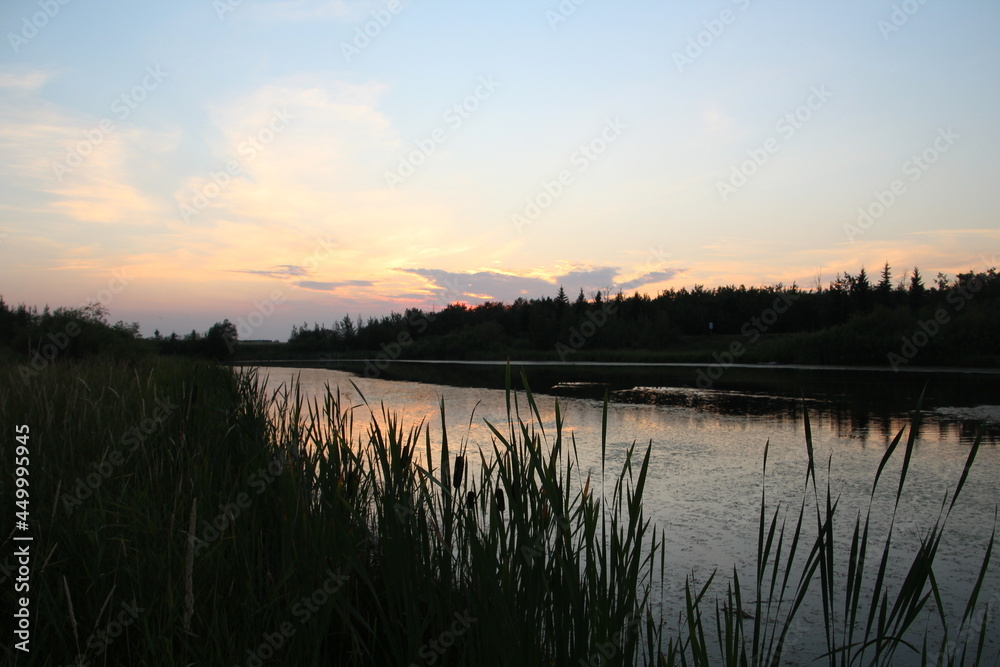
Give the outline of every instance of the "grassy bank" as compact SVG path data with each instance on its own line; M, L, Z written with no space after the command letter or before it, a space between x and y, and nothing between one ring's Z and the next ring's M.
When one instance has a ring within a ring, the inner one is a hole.
M909 649L899 641L928 622L933 643L915 648L932 660L955 639L986 636L975 593L960 620L937 614L939 590L931 573L942 526L933 528L902 583L883 577L890 541L869 539L867 519L860 516L851 537L834 531L835 500L817 489L811 463L802 507L788 525L761 500L757 571L732 574L729 600L710 600L706 588L689 589L688 610L680 626L653 617L648 596L664 579L664 536L641 509L650 450L634 447L623 470L602 470L592 478L576 469L575 444L563 438L561 421L545 432L530 393L508 392L509 423L494 425L493 451L470 451L445 436L434 444L422 424L400 424L389 408L348 406L334 390L310 402L290 391L268 396L253 375L182 360L60 363L24 383L14 367L0 369L0 416L6 445L0 467L0 568L4 609L15 609L12 535L31 534L31 654L0 644L4 664L252 665L367 664L426 665L559 664L776 664L796 631L796 613L807 599L821 603L827 623L826 642L807 652L832 664L891 660ZM30 518L27 533L14 526L15 427L29 426ZM903 478L915 443L899 434L876 473L902 456ZM847 539L851 563L846 580L838 577L832 559ZM354 426L353 409L373 410L376 425L364 432ZM973 641L963 661L973 665L978 645Z

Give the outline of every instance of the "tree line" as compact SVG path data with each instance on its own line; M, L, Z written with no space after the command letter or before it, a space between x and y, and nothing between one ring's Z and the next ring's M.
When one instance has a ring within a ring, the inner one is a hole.
M381 317L354 320L346 315L331 324L294 325L286 349L304 355L360 356L382 354L389 357L457 359L491 358L616 359L682 350L698 337L737 337L761 343L754 354L775 360L823 363L886 363L887 355L902 345L902 340L943 309L947 320L921 355L921 363L958 363L997 354L993 341L1000 322L1000 285L995 268L961 273L952 278L940 273L929 285L917 267L895 280L888 262L874 279L862 268L806 290L797 285L694 287L663 290L657 295L598 292L588 296L581 291L572 301L561 286L554 297L520 298L509 304L494 301L475 306L453 303L440 310L411 309ZM776 350L773 341L794 344L794 349ZM704 338L702 345L711 345L711 338Z
M887 263L876 278L870 277L864 268L806 290L794 285L670 288L655 295L600 291L587 296L582 290L572 300L561 286L555 296L518 299L509 304L493 301L474 306L455 302L439 310L414 308L384 316L354 319L346 315L330 323L293 325L287 345L241 346L235 326L226 319L204 331L141 338L138 323L109 322L107 309L97 302L75 308L38 309L21 304L13 308L0 297L0 358L29 359L31 368L42 367L54 359L96 355L180 354L225 360L269 357L418 359L701 360L711 351L739 341L748 361L874 364L898 363L992 365L1000 362L996 341L1000 323L1000 283L996 268L937 277L928 284L917 268L896 279Z
M106 356L126 359L155 354L197 356L225 361L232 358L238 346L236 327L227 320L214 324L208 331L200 333L194 330L182 337L174 333L164 337L157 330L151 338L141 337L139 323L119 321L112 324L108 318L108 308L96 301L76 307L39 308L22 304L10 307L0 295L0 361L18 361L26 378L41 371L56 360Z

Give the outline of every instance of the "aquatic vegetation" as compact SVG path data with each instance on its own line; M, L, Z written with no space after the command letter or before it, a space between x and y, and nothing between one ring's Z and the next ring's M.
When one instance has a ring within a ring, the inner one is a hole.
M493 445L486 451L448 437L441 403L441 439L433 441L426 423L402 424L388 406L349 403L335 387L308 401L294 384L269 394L259 375L192 361L155 359L136 362L57 363L26 385L12 368L0 368L0 422L11 437L15 423L31 427L31 531L36 556L30 577L35 648L30 657L2 645L4 664L324 664L685 664L770 665L807 656L835 665L888 664L912 654L936 664L981 664L988 617L978 600L993 548L992 536L984 548L976 586L958 622L946 614L933 564L945 525L976 459L978 439L940 519L929 527L902 580L887 573L893 535L875 538L868 515L856 517L850 535L841 534L836 495L818 488L808 415L805 442L809 457L801 506L787 518L761 494L756 564L752 572L733 571L724 599L713 599L712 581L688 585L681 623L657 616L651 597L667 577L664 546L670 538L642 511L652 446L631 446L622 465L607 469L605 435L600 470L582 470L559 408L547 427L523 375L519 391L507 369L507 420L490 424ZM875 473L871 497L901 454L896 510L916 441L913 429L897 433ZM802 632L801 609L818 604L824 623L817 646ZM0 502L13 506L12 458L6 445L0 467ZM14 517L3 511L0 574L6 577ZM4 585L0 597L13 607L13 586ZM373 415L369 426L354 418L360 409Z

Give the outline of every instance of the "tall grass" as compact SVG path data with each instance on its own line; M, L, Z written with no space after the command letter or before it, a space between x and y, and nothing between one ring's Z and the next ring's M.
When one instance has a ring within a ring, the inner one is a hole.
M893 581L887 570L893 553L893 530L915 444L920 409L918 404L907 437L889 525L883 541L870 533L873 503L883 474L907 430L901 428L883 454L871 487L867 512L854 520L845 572L834 565L845 544L836 530L838 501L828 484L823 494L817 487L813 444L808 412L804 418L808 462L802 503L790 529L779 508L767 515L766 487L762 482L753 602L745 602L738 571L734 570L722 610L716 603L714 628L706 629L702 600L706 587L695 596L687 586L687 637L672 644L672 656L695 665L777 665L788 659L786 648L796 644L795 659L806 657L832 665L856 665L930 664L935 665L983 664L988 611L983 612L975 626L978 597L989 566L995 535L995 523L978 570L977 578L959 623L947 617L933 566L948 518L961 493L982 443L982 431L977 435L953 494L943 500L942 512L921 538L918 550L908 557L909 565L901 581ZM807 596L820 597L823 643L803 650L802 637L808 633L797 617ZM808 530L807 499L812 491L815 526L811 539L802 539ZM718 653L709 653L711 634L718 645ZM762 478L766 478L767 450L765 446ZM878 566L873 580L869 568ZM881 542L881 551L869 552ZM968 639L978 639L970 648ZM924 622L922 634L917 621Z
M825 645L794 650L833 664L891 663L907 646L917 618L937 622L936 644L913 647L930 661L978 664L987 617L967 655L945 650L976 619L978 593L991 557L992 537L982 562L977 586L956 629L945 615L932 566L947 515L931 528L902 583L887 575L890 539L876 555L867 516L853 525L847 580L839 580L834 523L837 501L818 490L807 420L806 444L810 457L802 505L790 529L762 492L756 567L750 578L754 600L747 603L740 574L734 570L725 601L709 600L710 586L688 587L684 623L673 629L653 614L650 594L666 577L665 536L642 511L652 446L629 448L622 469L605 470L606 436L602 436L600 477L580 468L575 440L566 437L559 407L547 428L525 379L517 392L507 369L506 423L491 424L492 446L486 451L449 440L441 404L441 441L433 441L427 424L404 425L386 406L349 405L335 388L306 399L294 385L269 394L258 374L176 360L136 363L57 364L25 386L13 368L0 369L0 427L9 443L16 423L31 427L32 577L33 651L29 656L0 641L3 664L257 665L360 664L439 665L782 664L804 601L819 598L826 622ZM5 444L0 469L0 566L12 551L12 459ZM889 447L876 474L871 496L903 436L902 430ZM977 439L947 511L953 507L980 447ZM912 429L906 442L897 503L915 442ZM10 581L1 588L5 609L14 605ZM870 568L878 571L869 596ZM355 421L359 409L372 417Z

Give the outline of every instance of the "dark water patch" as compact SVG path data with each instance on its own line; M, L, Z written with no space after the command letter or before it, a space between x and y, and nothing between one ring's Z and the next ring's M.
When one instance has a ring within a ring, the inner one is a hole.
M638 387L682 388L739 392L796 398L809 398L845 404L861 411L876 412L898 412L912 409L923 391L925 407L971 407L1000 403L1000 369L912 369L896 372L877 367L741 364L730 365L706 387L708 364L561 363L510 361L514 385L520 389L520 373L525 371L532 389L541 394L602 396L604 386L610 391L629 390ZM468 387L504 389L504 362L417 361L396 360L377 370L368 360L333 360L273 365L339 369L374 378Z

